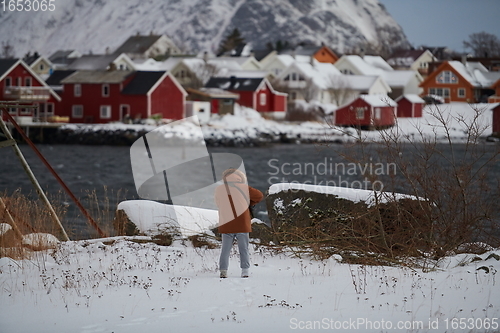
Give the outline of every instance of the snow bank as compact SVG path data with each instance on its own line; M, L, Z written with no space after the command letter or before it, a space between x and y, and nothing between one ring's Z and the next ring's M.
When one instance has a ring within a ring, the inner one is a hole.
M307 184L291 183L278 183L272 185L269 189L269 195L270 195L285 191L295 191L302 190L308 192L314 192L329 195L333 195L356 203L361 202L365 202L369 208L377 202L384 203L404 199L417 200L418 198L414 196L398 193L383 192L377 191L359 189L355 189L343 187L324 186Z
M166 233L179 232L184 238L196 234L213 234L210 230L216 226L218 222L218 212L214 210L174 205L169 205L147 200L132 200L119 203L117 210L121 210L125 212L130 221L134 224L141 233L150 236Z
M23 245L33 250L38 251L56 248L60 242L54 235L46 233L30 233L32 234L23 235L22 242Z

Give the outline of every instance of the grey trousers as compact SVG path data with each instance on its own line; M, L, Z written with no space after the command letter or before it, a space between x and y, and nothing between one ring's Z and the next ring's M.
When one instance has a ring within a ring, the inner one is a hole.
M231 233L229 234L222 234L222 246L219 264L219 270L228 270L229 264L229 258L233 243L236 238L240 257L240 265L241 269L250 269L249 246L249 233Z

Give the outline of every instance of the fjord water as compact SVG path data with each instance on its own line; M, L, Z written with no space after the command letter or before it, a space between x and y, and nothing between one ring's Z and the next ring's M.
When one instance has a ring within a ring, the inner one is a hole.
M373 184L367 181L363 173L371 172L377 175L380 180L379 186L383 185L385 190L394 190L408 193L404 186L405 182L396 166L382 156L384 151L379 145L355 145L284 144L261 147L211 147L208 152L217 153L232 153L242 157L248 176L250 185L266 193L271 184L281 182L296 182L317 185L337 185L354 188L371 189ZM61 145L38 145L39 149L72 191L93 214L96 210L95 199L89 200L89 193L94 193L101 210L109 206L113 211L120 200L138 199L131 168L129 147L117 146ZM72 201L60 193L62 189L51 174L27 145L20 145L21 150L42 187L47 192L54 203L66 206L67 212L62 223L70 229L75 238L86 238L94 234ZM36 196L34 189L11 148L1 148L0 153L0 194L10 195L17 191L29 196ZM462 143L453 145L454 155L452 156L447 145L437 146L441 154L436 154L437 164L446 165L452 157L460 160L466 148ZM497 192L484 192L484 200L498 200L498 192L500 177L500 165L496 162L487 172L488 182ZM498 144L484 144L480 149L485 152L481 159L485 161L499 150ZM417 146L402 146L401 155L409 160L415 157ZM257 217L267 221L265 202L256 206ZM399 180L397 184L392 183L394 179ZM500 217L499 208L495 214Z

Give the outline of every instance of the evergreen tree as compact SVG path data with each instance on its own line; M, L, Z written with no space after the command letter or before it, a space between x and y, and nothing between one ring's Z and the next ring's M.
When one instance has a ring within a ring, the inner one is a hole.
M234 49L240 44L245 42L245 38L241 36L241 34L237 28L235 28L230 34L226 36L219 46L218 53L216 54L221 55L226 52Z

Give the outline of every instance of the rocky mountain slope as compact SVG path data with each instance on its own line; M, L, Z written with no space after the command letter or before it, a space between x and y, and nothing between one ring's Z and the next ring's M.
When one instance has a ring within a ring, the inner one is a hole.
M318 44L322 42L341 53L367 42L407 47L408 42L401 28L377 0L167 0L146 0L141 2L134 0L52 0L55 5L55 11L0 11L0 43L12 45L16 56L21 56L29 51L49 55L57 49L75 49L83 53L104 53L107 47L112 51L133 34L168 34L183 50L192 52L215 51L223 37L237 26L247 42L251 42L254 48L263 48L266 43L281 40L293 44L306 41Z

